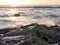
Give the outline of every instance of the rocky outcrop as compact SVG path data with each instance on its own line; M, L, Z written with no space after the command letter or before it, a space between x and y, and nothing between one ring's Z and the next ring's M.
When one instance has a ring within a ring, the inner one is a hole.
M17 29L15 28L3 28L5 29L0 29L0 34L4 34L12 30Z
M18 36L18 35L21 36L21 35L24 35L23 39L20 40L19 42L16 43L18 45L51 45L55 43L57 43L60 42L60 26L55 25L55 26L50 26L50 27L47 27L46 25L40 25L35 23L34 24L30 24L30 25L22 26L18 29L17 28L9 29L9 31L6 31L6 33L4 33L4 36ZM8 30L8 29L5 29L5 30ZM18 39L17 37L16 39ZM27 42L29 42L27 43ZM26 38L25 37L26 37ZM22 40L23 40L23 41ZM22 42L21 41L22 41Z
M13 15L16 17L20 16L20 14L17 14L17 13Z

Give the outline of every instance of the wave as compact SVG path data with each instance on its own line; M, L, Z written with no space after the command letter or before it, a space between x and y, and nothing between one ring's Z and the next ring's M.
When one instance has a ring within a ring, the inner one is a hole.
M46 15L45 17L55 18L59 18L60 16L54 15Z
M33 9L29 8L25 8L20 10L19 9L17 10L24 12L21 16L17 17L14 17L13 14L14 14L16 10L12 9L14 10L10 9L11 10L7 9L10 11L4 13L3 11L0 15L0 23L1 21L0 25L1 23L0 28L3 27L1 28L6 27L12 27L13 26L14 27L18 25L27 25L33 23L43 24L48 25L56 25L56 24L60 25L60 13L59 12L60 10L58 8L57 10L55 9L50 10L49 8L44 9L46 8L42 9L42 8L37 9L39 8L36 9L32 8ZM55 13L55 11L56 11L56 12ZM7 22L7 20L8 20L8 21Z

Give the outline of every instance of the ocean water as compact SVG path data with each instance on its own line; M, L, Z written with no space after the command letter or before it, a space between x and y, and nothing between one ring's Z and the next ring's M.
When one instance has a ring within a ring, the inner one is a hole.
M54 25L60 25L60 8L0 8L0 30L1 28L14 27L18 27L23 25L27 25L33 23L44 24L49 26ZM21 15L19 17L15 17L14 15L15 13L19 13Z

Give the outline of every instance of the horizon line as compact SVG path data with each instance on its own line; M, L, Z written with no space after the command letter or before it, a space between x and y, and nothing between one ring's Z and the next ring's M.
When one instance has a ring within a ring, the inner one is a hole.
M26 7L60 7L60 5L0 5L0 8L14 8L17 7L15 8Z

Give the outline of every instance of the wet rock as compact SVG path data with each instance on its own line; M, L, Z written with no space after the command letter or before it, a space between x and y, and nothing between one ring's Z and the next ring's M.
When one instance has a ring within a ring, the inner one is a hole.
M23 41L25 42L21 43L21 45L32 45L31 41Z
M6 33L5 32L5 36L11 36L20 35L24 35L28 33L28 30L20 29L17 30L17 29L13 30L12 30Z
M28 30L29 30L27 34L29 36L34 37L35 36L45 40L46 42L51 43L51 44L56 43L60 41L60 27L58 26L47 27L46 25L42 25L34 24L30 24L32 25L28 25L21 28ZM31 29L28 27L33 26L33 28Z
M3 28L5 29L0 29L0 34L4 34L12 30L17 29L15 28Z
M32 45L32 42L29 40L22 40L16 44L14 45Z
M5 30L9 30L7 29L4 30L6 31L5 34L3 35L7 36L11 36L24 35L28 37L30 38L26 38L22 39L25 40L21 43L22 42L16 42L20 45L30 45L28 44L33 45L51 45L55 43L58 43L60 40L60 26L55 25L55 26L48 27L45 25L40 25L36 23L34 23L29 25L23 26L21 26L18 30L17 28L9 29L10 30L8 31ZM27 40L26 41L26 39L27 39ZM27 44L27 42L28 42L28 43Z
M16 17L20 16L20 14L14 14L15 18Z

